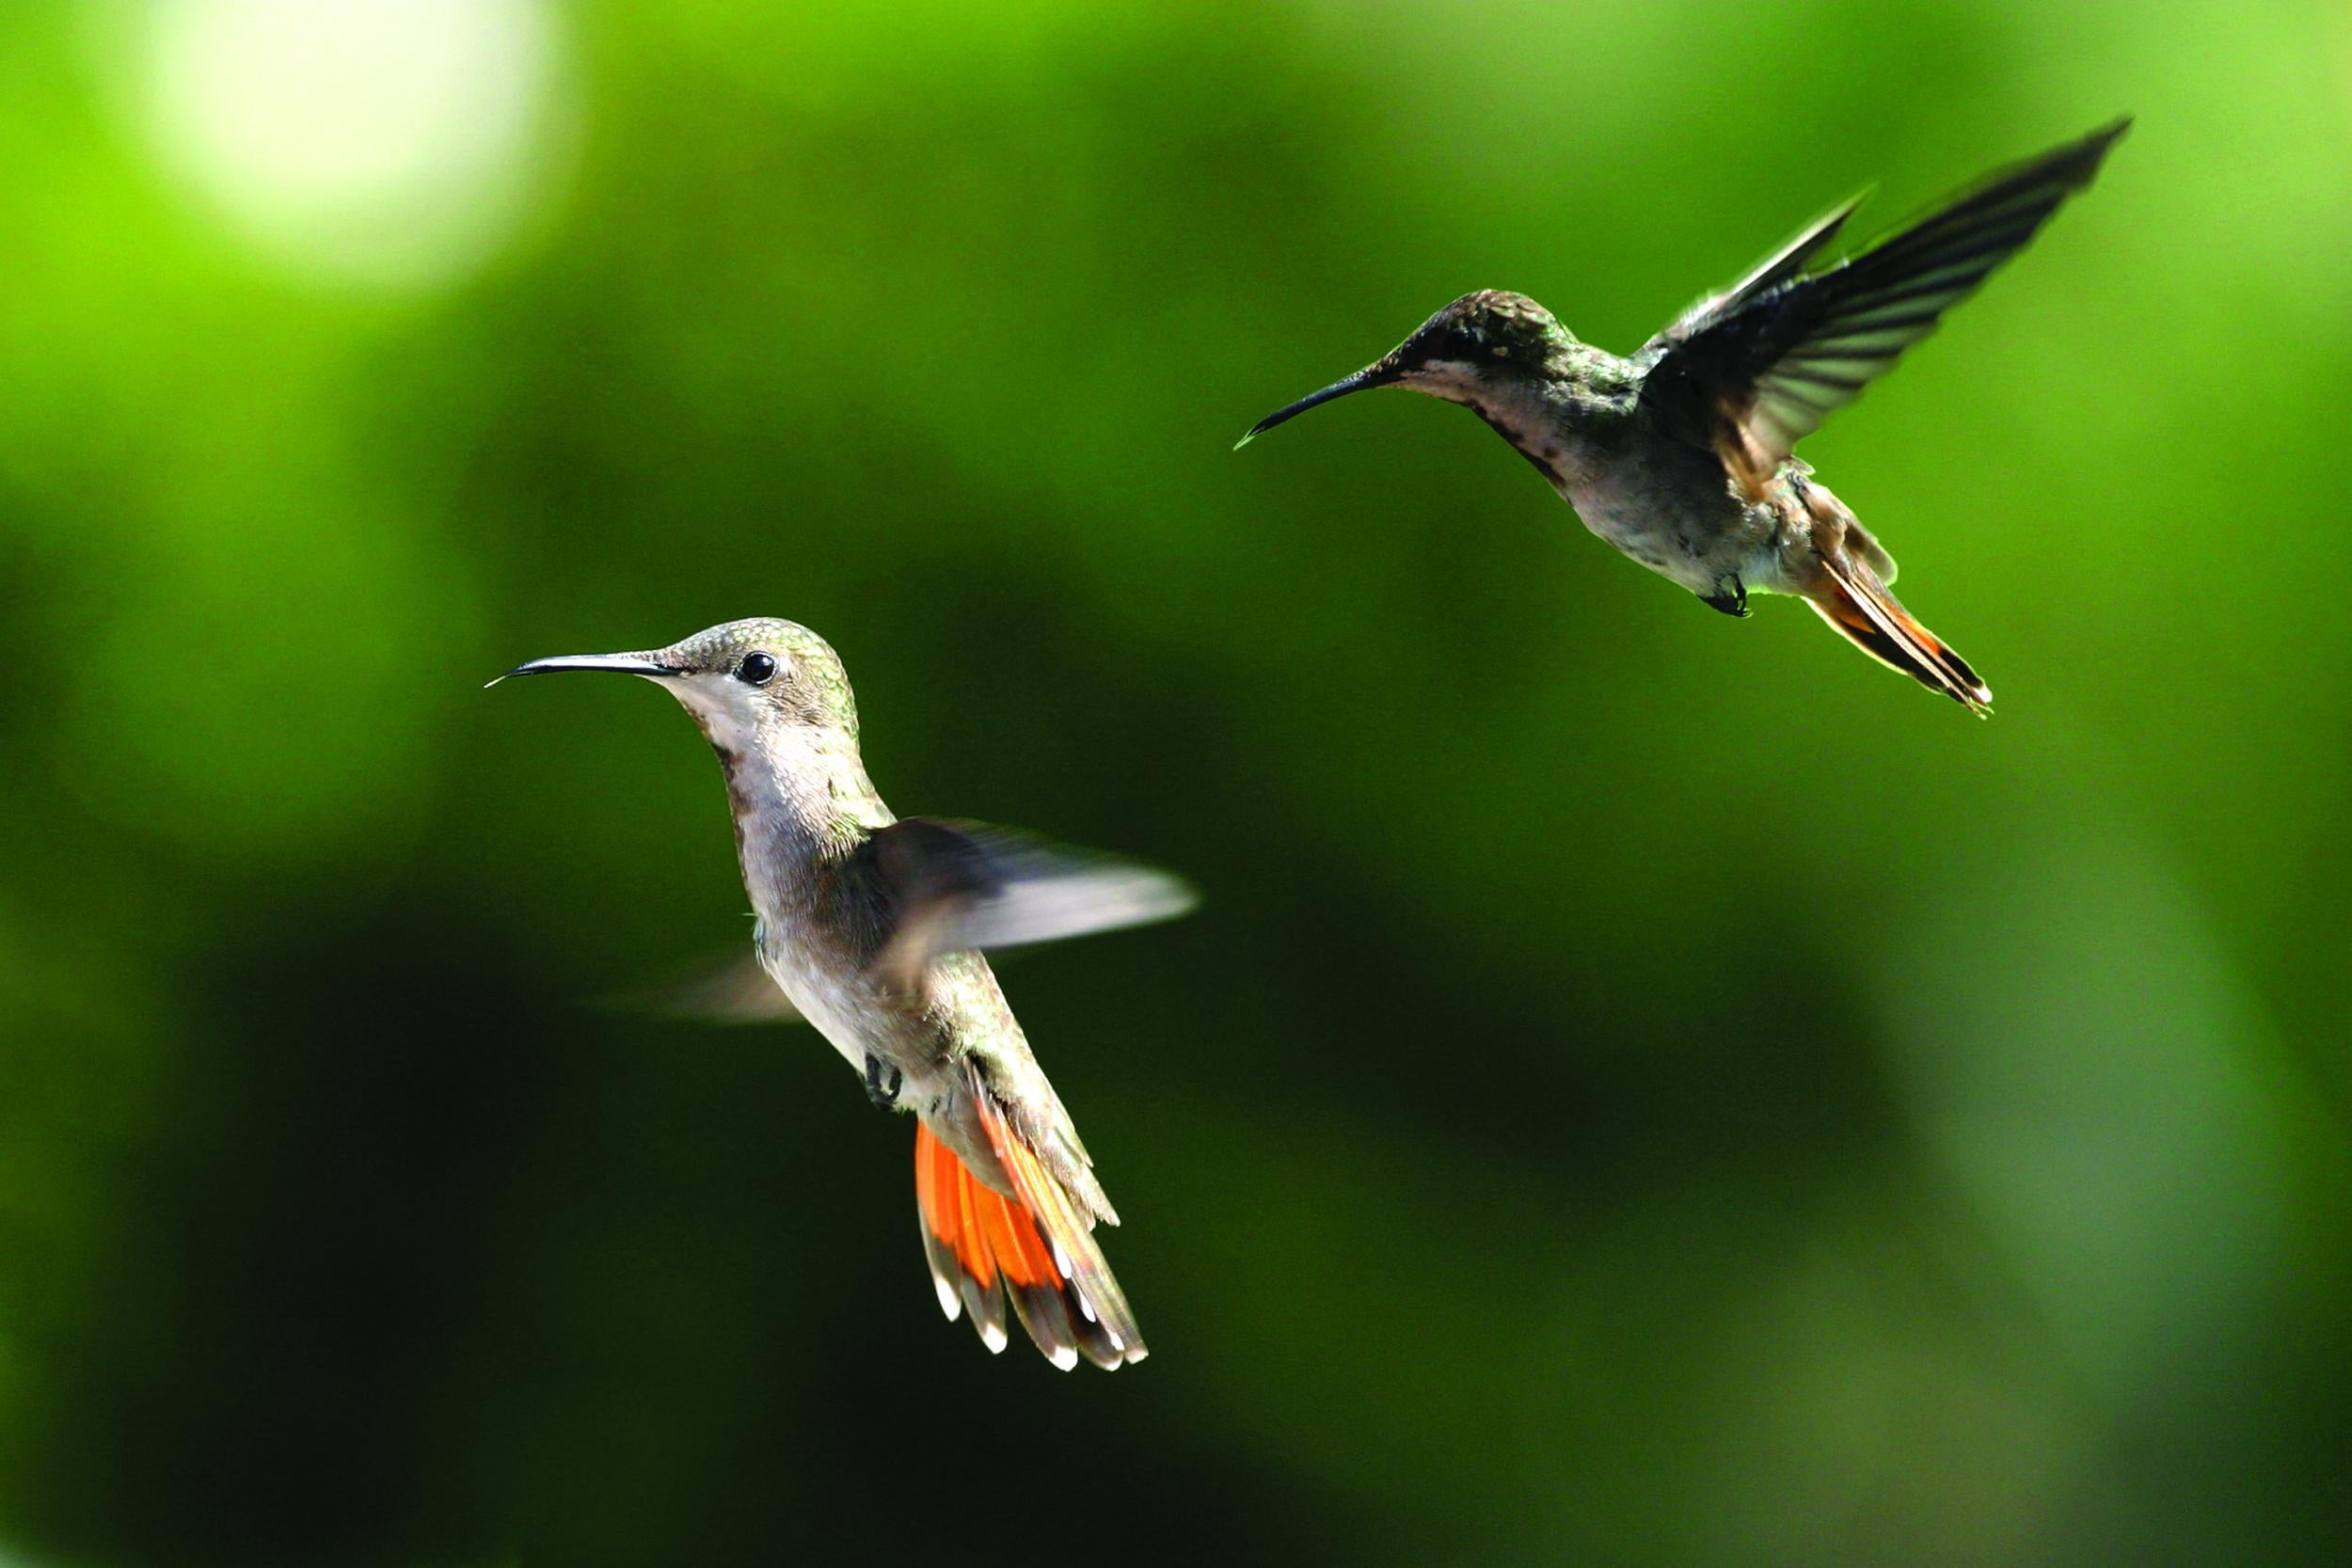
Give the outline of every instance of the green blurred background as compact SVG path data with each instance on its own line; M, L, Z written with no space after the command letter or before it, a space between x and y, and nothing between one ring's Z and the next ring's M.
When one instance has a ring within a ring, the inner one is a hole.
M2341 4L1168 5L179 1L0 10L0 1547L34 1565L1110 1560L1802 1564L2342 1563L2352 1549L2352 1176L2345 1157L2352 544L2341 468L2352 403L2352 15ZM661 694L618 682L479 687L526 657L644 645L753 613L803 619L834 641L858 685L873 776L898 808L1013 822L1177 867L1209 897L1192 921L1027 956L1005 978L1127 1219L1108 1246L1157 1353L1134 1372L1065 1375L940 1322L917 1246L907 1140L813 1035L651 1023L595 1004L745 936L717 771ZM1410 397L1355 400L1232 454L1249 420L1372 357L1461 291L1519 288L1618 351L1867 181L1866 233L1980 172L2131 110L2141 119L2098 187L1806 453L1903 562L1905 598L1989 676L2002 709L1988 724L1871 665L1786 600L1733 624L1614 557L1473 420Z

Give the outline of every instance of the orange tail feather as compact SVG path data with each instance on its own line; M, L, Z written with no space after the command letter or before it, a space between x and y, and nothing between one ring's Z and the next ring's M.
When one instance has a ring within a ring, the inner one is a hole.
M1006 1300L1041 1351L1066 1370L1082 1356L1105 1370L1144 1358L1147 1350L1090 1235L1057 1192L1033 1205L1025 1178L1037 1161L1025 1145L1014 1144L1011 1159L1000 1139L1018 1140L991 1105L982 1112L994 1147L1023 1196L1011 1199L981 1181L927 1125L917 1122L914 1148L915 1180L924 1243L942 1309L950 1321L967 1310L983 1341L993 1354L1006 1345ZM1050 1182L1041 1166L1033 1175Z
M1867 566L1851 559L1841 562L1823 562L1829 571L1820 589L1807 594L1807 601L1825 622L1872 657L1956 700L1980 717L1990 715L1991 692L1964 660L1907 611Z

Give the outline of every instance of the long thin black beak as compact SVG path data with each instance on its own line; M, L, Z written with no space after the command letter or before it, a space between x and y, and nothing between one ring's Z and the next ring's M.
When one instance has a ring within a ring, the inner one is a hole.
M518 666L485 684L485 689L511 677L573 671L598 671L632 674L649 678L675 678L689 672L662 664L654 654L639 652L619 654L555 657L532 661Z
M1290 404L1256 423L1234 444L1236 451L1262 434L1316 406L1355 392L1390 384L1397 380L1399 372L1390 360L1382 360Z

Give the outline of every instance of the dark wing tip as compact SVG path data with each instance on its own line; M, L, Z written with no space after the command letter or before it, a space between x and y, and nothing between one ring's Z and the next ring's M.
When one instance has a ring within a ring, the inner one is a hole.
M2097 173L2113 148L2132 128L2136 118L2126 113L2106 125L2047 155L2046 162L2056 173L2062 169L2070 183L2078 187L2088 185Z

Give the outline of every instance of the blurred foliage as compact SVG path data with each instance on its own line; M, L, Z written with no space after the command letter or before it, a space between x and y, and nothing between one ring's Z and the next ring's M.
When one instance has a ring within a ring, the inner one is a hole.
M1524 4L663 6L187 0L0 10L0 1531L24 1562L488 1564L946 1558L1712 1564L2344 1561L2352 1249L2344 1150L2352 675L2339 442L2352 401L2352 19L2341 6ZM1168 863L1211 895L1193 921L1025 958L1007 980L1128 1222L1108 1244L1157 1353L1133 1373L1066 1376L940 1323L916 1245L905 1139L809 1035L698 1032L601 1012L594 999L741 939L741 896L709 757L658 693L592 682L478 689L525 657L648 644L755 612L822 629L858 683L873 774L897 806L1009 821ZM1903 561L1905 598L1990 677L2002 710L1983 725L1862 659L1784 600L1734 625L1611 555L1475 422L1415 398L1359 399L1230 454L1249 420L1366 360L1468 288L1520 288L1621 351L1841 194L1882 180L1863 229L2126 109L2141 119L2096 190L1806 452Z

